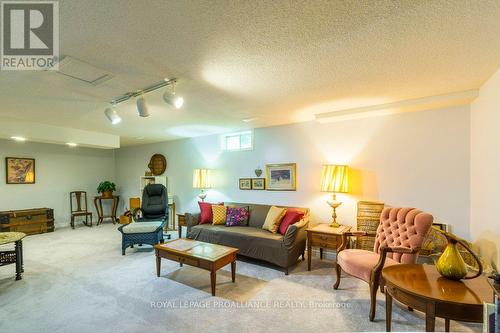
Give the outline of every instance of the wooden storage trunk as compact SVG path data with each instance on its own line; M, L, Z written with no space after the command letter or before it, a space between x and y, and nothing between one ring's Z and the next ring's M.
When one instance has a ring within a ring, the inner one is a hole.
M38 208L34 209L19 210L5 211L0 211L0 232L22 232L29 235L55 231L54 230L54 216L53 209L47 208Z

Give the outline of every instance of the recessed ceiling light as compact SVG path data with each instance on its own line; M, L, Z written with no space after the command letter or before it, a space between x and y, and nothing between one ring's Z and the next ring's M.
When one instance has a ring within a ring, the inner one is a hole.
M78 144L71 142L69 142L67 143L66 144L71 147L76 147L77 145Z
M23 142L27 140L26 138L18 136L12 136L11 139L12 139L19 142Z
M242 119L242 121L247 123L252 122L258 119L257 117L252 117L254 118L250 118Z

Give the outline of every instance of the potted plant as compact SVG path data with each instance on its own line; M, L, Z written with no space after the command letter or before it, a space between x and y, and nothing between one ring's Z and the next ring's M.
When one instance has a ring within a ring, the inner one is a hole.
M102 193L102 196L106 198L112 197L113 193L116 189L116 185L112 182L108 181L103 181L105 182L101 182L98 187L97 190L98 193Z

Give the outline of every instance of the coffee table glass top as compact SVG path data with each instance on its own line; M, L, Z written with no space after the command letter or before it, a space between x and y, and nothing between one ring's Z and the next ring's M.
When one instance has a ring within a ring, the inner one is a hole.
M434 265L402 264L387 267L383 269L383 277L388 283L396 285L400 289L421 296L441 301L464 304L481 304L484 302L491 302L492 292L484 276L469 280L454 281L443 277L438 273Z
M162 244L156 245L156 247L162 249L185 254L198 258L204 259L212 261L216 260L231 253L239 251L238 249L230 247L214 244L208 243L187 239L178 239Z

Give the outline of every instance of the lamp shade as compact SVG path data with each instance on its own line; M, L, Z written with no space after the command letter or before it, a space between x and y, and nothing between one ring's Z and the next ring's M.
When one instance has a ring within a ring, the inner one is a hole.
M207 189L211 188L210 177L210 170L208 169L195 169L193 175L193 188L203 189Z
M322 170L321 185L321 191L326 192L344 193L348 192L348 166L342 165L324 165Z

